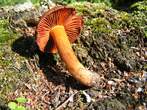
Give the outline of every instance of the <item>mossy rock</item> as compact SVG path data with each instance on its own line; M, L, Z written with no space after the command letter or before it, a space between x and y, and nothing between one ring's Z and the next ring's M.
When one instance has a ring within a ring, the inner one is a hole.
M101 61L106 61L108 57L112 58L113 61L117 67L123 71L134 71L142 69L142 66L139 67L139 65L142 65L138 62L140 58L136 55L131 47L135 47L144 46L144 34L140 28L145 20L146 16L138 16L137 18L143 20L138 21L132 17L134 13L129 13L121 11L118 11L109 7L102 3L102 4L83 2L84 3L75 3L70 6L72 6L76 7L78 13L84 16L84 20L85 26L81 35L77 42L77 45L78 47L74 46L74 50L78 53L79 48L84 49L88 53L86 58L91 59L92 59L91 62L97 62L94 64L99 65L100 60ZM92 66L93 65L89 64L89 60L85 61L85 57L81 55L77 54L77 55L82 62L86 65ZM139 22L138 26L134 23ZM81 45L81 47L78 46L79 45Z

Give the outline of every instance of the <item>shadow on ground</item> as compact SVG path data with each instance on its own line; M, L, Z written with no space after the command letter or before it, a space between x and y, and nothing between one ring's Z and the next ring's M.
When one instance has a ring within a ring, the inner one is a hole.
M9 108L8 107L4 105L0 105L0 110L9 110Z
M2 101L4 100L0 98L0 110L9 110L8 106L6 106L5 102Z
M71 88L80 90L83 89L87 89L86 87L81 85L73 78L65 72L63 72L63 68L61 67L64 65L57 65L57 60L54 59L54 55L50 53L44 53L40 52L36 43L35 44L35 39L32 37L21 37L17 39L13 42L13 43L11 47L12 47L12 51L13 51L17 53L21 56L28 58L34 58L32 57L36 55L40 58L38 59L39 64L38 64L40 69L42 70L44 74L47 78L48 82L52 82L56 85L63 85L68 88L71 87Z

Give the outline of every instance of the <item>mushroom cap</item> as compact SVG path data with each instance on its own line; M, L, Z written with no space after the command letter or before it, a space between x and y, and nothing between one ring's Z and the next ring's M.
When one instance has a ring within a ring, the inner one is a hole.
M59 7L55 7L46 12L41 18L38 25L37 30L37 37L36 41L39 47L42 52L50 50L49 51L49 52L54 53L58 52L55 44L52 38L53 36L50 35L50 32L53 27L57 25L63 25L64 27L70 42L73 43L77 38L80 33L81 30L83 25L83 21L81 16L76 15L76 12L74 8L70 7L62 6L57 6ZM47 45L48 43L48 47Z

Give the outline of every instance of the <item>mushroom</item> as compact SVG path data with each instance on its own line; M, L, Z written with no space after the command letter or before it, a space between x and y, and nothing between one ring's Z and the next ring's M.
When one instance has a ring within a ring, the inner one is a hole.
M81 16L76 15L76 13L75 9L71 7L59 6L57 7L55 7L46 12L41 18L37 28L37 37L36 41L39 48L42 52L45 52L45 48L48 43L49 40L50 42L50 52L53 53L59 52L59 54L62 59L65 63L69 72L70 72L73 77L84 85L89 86L94 86L99 79L99 75L94 72L92 72L85 68L79 61L75 55L73 50L71 46L71 43L75 41L80 32L83 25L83 21Z

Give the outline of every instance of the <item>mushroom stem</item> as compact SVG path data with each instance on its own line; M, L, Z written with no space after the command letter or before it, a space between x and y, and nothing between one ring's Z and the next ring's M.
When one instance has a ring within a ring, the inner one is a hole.
M75 55L70 43L70 42L64 28L64 26L60 25L58 25L52 28L50 33L53 38L54 41L57 47L59 54L64 62L65 62L66 65L68 70L74 78L83 84L87 86L94 86L98 79L99 79L98 75L86 69L79 61Z

